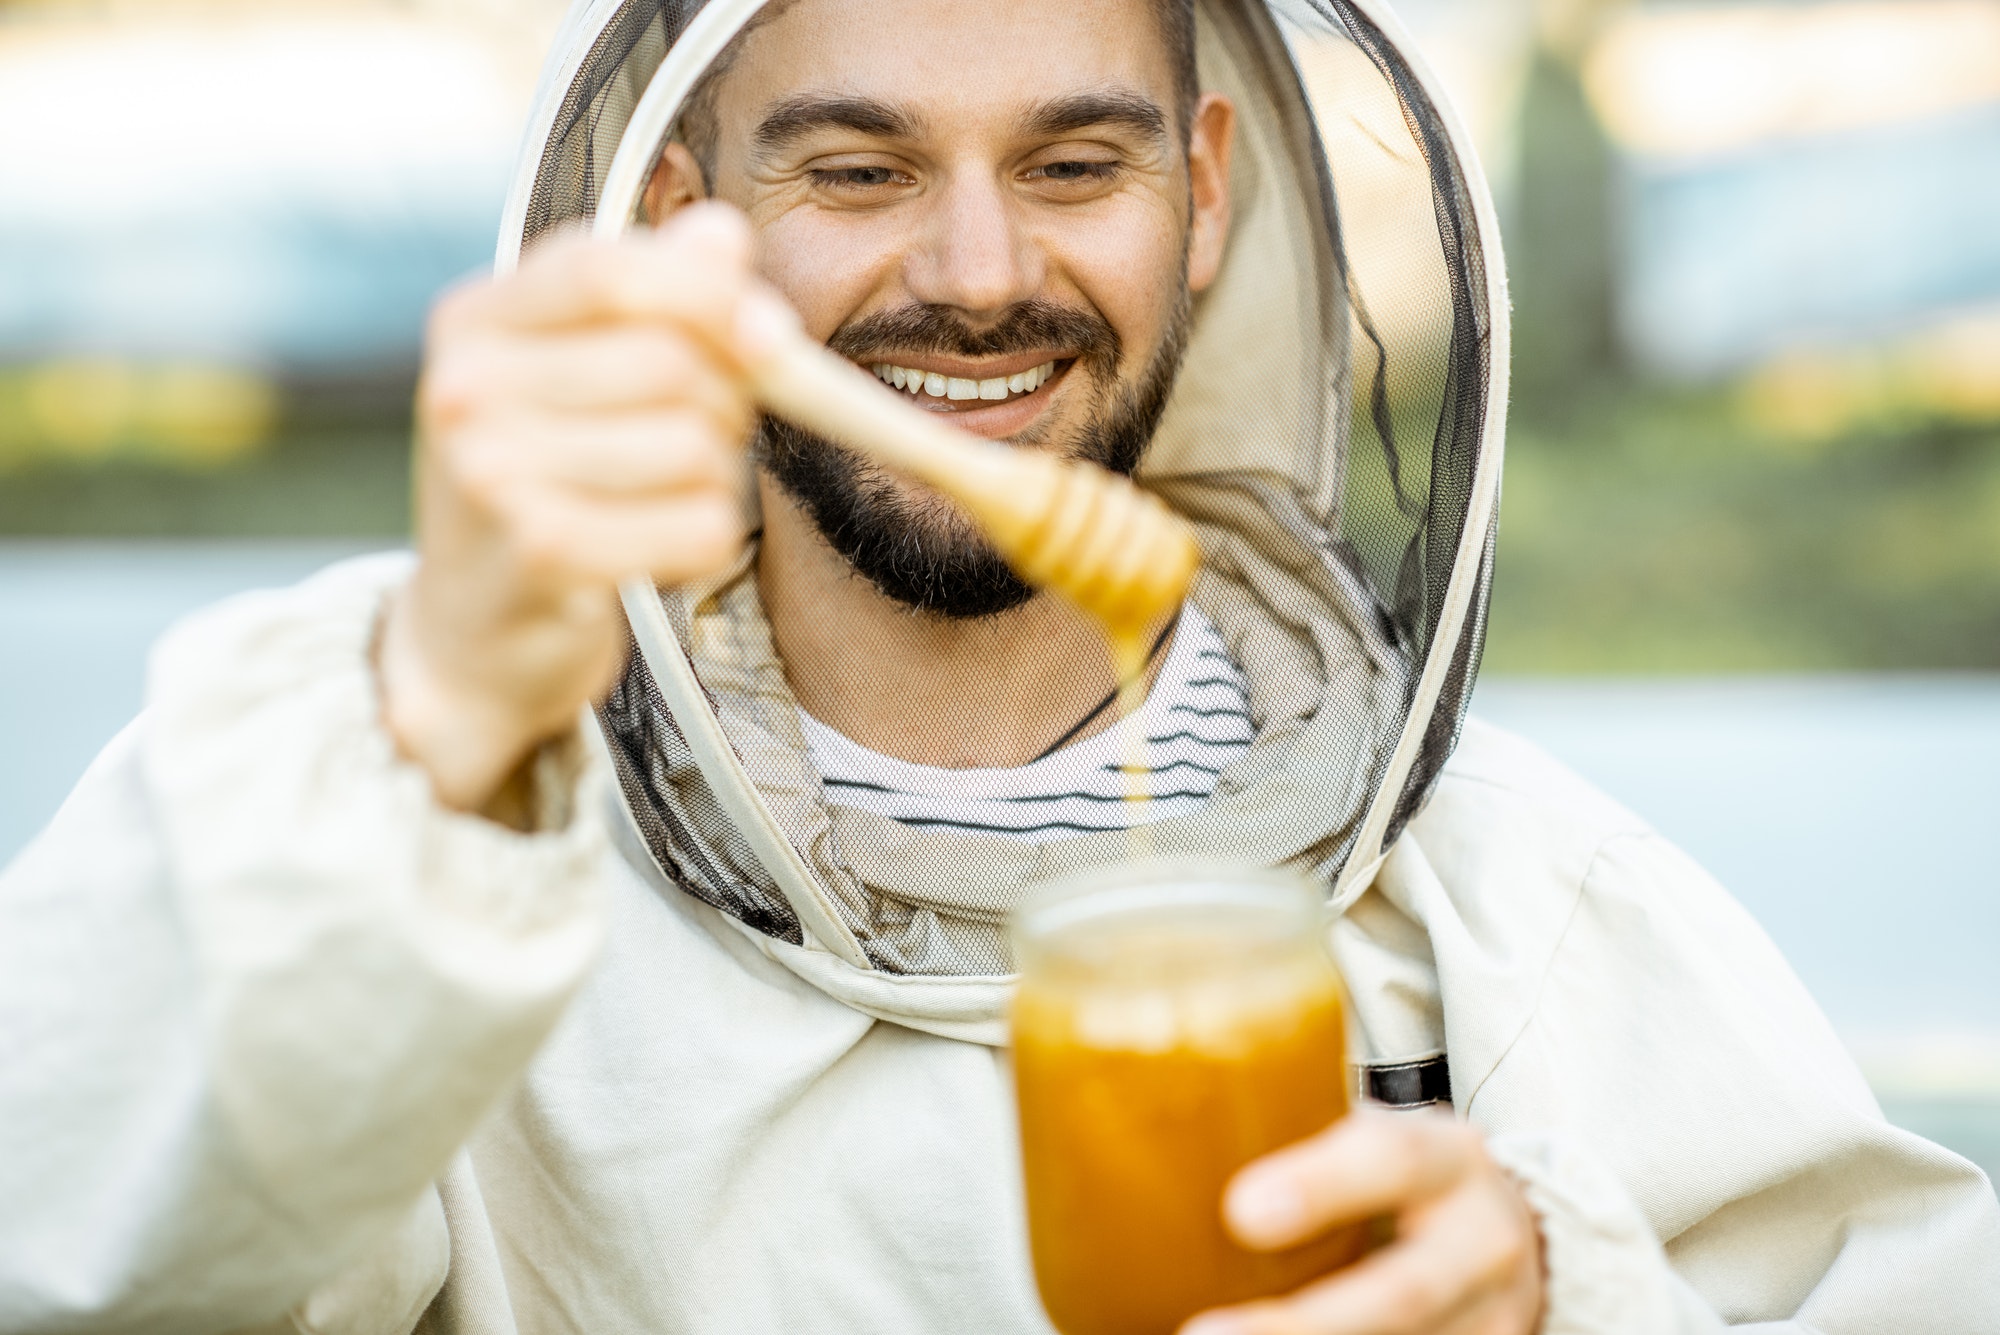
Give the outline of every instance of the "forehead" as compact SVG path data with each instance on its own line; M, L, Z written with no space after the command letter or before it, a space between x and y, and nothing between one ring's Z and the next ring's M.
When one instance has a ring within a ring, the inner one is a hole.
M994 5L957 0L783 0L742 37L721 87L718 109L725 118L803 93L834 93L895 101L924 111L928 123L1013 112L1056 95L1087 89L1117 88L1148 94L1166 108L1172 103L1173 71L1153 0L1008 0Z

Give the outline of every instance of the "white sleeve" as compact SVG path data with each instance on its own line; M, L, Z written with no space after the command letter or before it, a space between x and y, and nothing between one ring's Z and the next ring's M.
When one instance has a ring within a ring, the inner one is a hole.
M1814 1247L1821 1232L1853 1230L1855 1235L1835 1241L1833 1265L1812 1280L1795 1316L1731 1323L1672 1265L1644 1216L1617 1178L1588 1153L1552 1137L1502 1134L1488 1142L1494 1158L1522 1188L1541 1229L1547 1284L1543 1335L1830 1335L1834 1332L1895 1334L1907 1329L1985 1331L1995 1308L1996 1273L1980 1254L1992 1240L1991 1220L1975 1189L1960 1191L1956 1202L1925 1190L1913 1206L1938 1208L1932 1219L1913 1218L1887 1232L1851 1217L1802 1218L1784 1243ZM1769 1284L1786 1279L1780 1265L1724 1298L1746 1306L1770 1303ZM1736 1240L1752 1261L1774 1240L1740 1235ZM1848 1170L1868 1177L1872 1166L1858 1161Z
M155 648L145 713L101 754L49 827L0 877L0 1329L176 1332L268 1323L414 1227L433 1237L431 1183L534 1052L587 972L603 926L595 873L605 845L580 738L548 750L537 765L545 832L524 835L438 806L421 771L399 758L379 721L369 650L383 595L406 575L407 561L377 557L333 569L294 590L237 599L179 626Z
M1614 1176L1584 1153L1542 1135L1499 1135L1488 1143L1495 1160L1522 1188L1541 1230L1547 1286L1542 1335L1721 1335L1726 1325L1671 1269L1649 1223Z
M1833 1032L1763 932L1693 861L1654 835L1615 838L1599 851L1546 976L1534 1016L1475 1101L1473 1120L1489 1125L1494 1156L1521 1184L1542 1225L1549 1281L1547 1335L1750 1335L1872 1335L1908 1331L2000 1331L2000 1206L1986 1177L1969 1162L1886 1122Z

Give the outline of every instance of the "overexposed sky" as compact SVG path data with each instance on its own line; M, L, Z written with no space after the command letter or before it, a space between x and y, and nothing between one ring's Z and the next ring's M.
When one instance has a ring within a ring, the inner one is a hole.
M2000 0L1830 0L1824 3L1642 6L1628 10L1610 24L1585 61L1586 84L1597 112L1622 147L1663 158L1721 155L1769 141L1910 121L2000 100Z

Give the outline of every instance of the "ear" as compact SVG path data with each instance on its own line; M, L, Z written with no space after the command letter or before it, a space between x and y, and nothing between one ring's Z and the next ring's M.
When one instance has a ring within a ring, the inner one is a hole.
M1215 279L1222 263L1230 220L1229 174L1236 110L1228 98L1216 92L1204 93L1196 105L1192 120L1188 156L1192 210L1188 246L1188 283L1193 292L1204 291Z
M686 205L707 197L706 183L700 166L689 149L677 140L670 140L665 146L642 195L640 215L648 224L657 226Z

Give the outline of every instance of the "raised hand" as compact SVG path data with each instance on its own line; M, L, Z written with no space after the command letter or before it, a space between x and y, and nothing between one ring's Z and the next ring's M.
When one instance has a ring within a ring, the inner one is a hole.
M743 448L754 415L739 355L757 342L758 320L783 317L751 272L751 238L741 216L721 205L687 208L660 232L608 242L569 237L536 248L511 275L468 285L441 300L433 315L418 402L417 571L389 610L378 653L384 720L403 751L428 771L441 801L468 811L485 805L538 743L570 727L580 706L608 690L621 666L625 643L615 586L620 577L643 572L670 584L716 572L736 556L744 539Z

